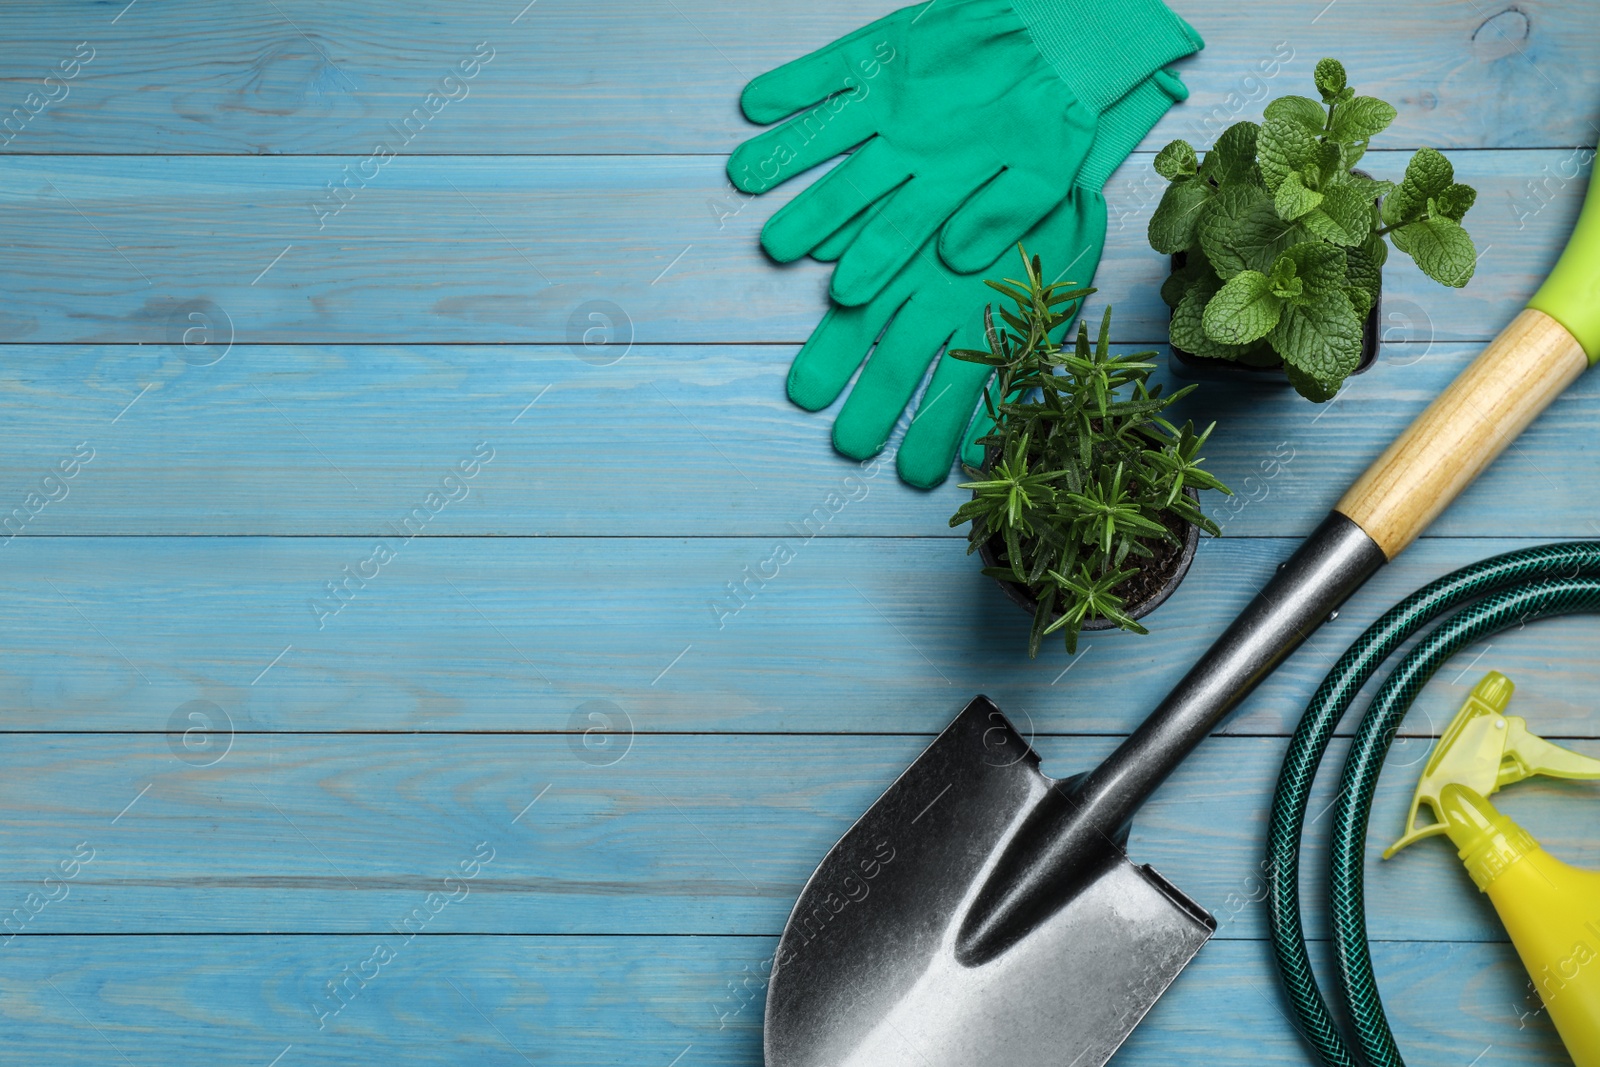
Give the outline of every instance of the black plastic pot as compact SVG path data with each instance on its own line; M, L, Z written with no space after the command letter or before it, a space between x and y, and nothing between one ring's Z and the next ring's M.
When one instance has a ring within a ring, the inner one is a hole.
M1200 530L1192 522L1187 527L1176 568L1165 583L1142 601L1126 606L1127 615L1138 620L1149 614L1165 602L1181 583L1189 570L1197 550ZM1025 585L997 578L995 580L1007 597L1031 616L1037 611L1038 601ZM999 567L1005 565L1001 555L1004 543L998 538L993 538L979 546L978 554L987 567ZM1086 619L1080 628L1083 632L1115 629L1115 624L1103 618ZM1196 490L1188 489L1185 493L1197 503L1199 498ZM1057 612L1055 617L1060 618L1061 613Z
M1229 360L1195 355L1171 344L1173 359L1171 367L1176 376L1190 380L1220 380L1258 382L1288 385L1288 378L1281 364L1270 366L1253 366ZM1364 322L1361 359L1351 375L1362 374L1376 362L1378 354L1378 326L1380 321L1382 294L1380 289L1379 297ZM1172 270L1176 271L1186 264L1186 253L1180 252L1171 257Z

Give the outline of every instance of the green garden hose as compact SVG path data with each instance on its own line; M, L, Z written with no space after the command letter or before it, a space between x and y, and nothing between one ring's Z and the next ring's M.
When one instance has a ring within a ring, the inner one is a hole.
M1403 716L1424 685L1447 659L1466 644L1537 619L1600 610L1600 540L1546 545L1503 554L1455 571L1416 591L1381 617L1349 647L1318 688L1290 742L1271 809L1267 870L1269 911L1275 953L1284 986L1303 1036L1327 1067L1401 1067L1403 1063L1384 1014L1368 952L1363 899L1364 845L1371 804L1381 766ZM1309 964L1299 906L1299 854L1308 800L1317 769L1338 723L1358 692L1394 651L1427 624L1458 607L1457 611L1420 640L1386 680L1364 716L1348 754L1336 803L1330 878L1330 908L1340 985L1363 1057L1358 1060L1333 1018Z

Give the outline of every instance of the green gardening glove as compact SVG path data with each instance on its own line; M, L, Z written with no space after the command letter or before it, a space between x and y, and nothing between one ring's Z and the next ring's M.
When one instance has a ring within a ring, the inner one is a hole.
M981 313L996 295L983 281L1015 273L1015 249L1009 249L977 274L958 275L939 259L932 238L874 301L858 307L833 306L793 361L788 380L789 398L811 411L833 403L870 349L872 353L834 424L834 447L851 458L864 459L880 452L940 348L986 349ZM1102 184L1174 102L1186 98L1187 90L1174 74L1159 72L1130 91L1107 112L1071 195L1022 239L1029 253L1041 255L1048 272L1088 285L1098 264L1108 223ZM945 480L967 428L963 460L974 467L982 463L982 450L974 441L988 432L987 414L973 418L992 368L943 355L896 455L899 474L910 484L929 489ZM871 226L869 210L822 243L813 255L826 260L847 251Z
M903 9L751 81L742 94L743 111L755 123L793 119L740 145L729 160L728 176L739 189L758 194L857 145L861 148L769 219L762 232L763 246L779 262L798 259L886 194L896 191L862 227L836 268L830 294L842 305L860 305L876 297L943 225L937 250L961 274L986 269L1067 196L1095 136L1098 115L1157 69L1202 47L1199 36L1159 0L934 0Z

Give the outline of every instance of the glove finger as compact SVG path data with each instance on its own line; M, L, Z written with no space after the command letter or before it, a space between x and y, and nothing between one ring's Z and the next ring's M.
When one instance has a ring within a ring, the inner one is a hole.
M859 212L847 222L836 230L810 252L811 257L820 262L833 262L838 260L855 241L866 226L899 191L894 190Z
M790 368L787 386L789 399L804 409L814 411L827 407L835 401L867 354L885 323L895 311L895 307L886 300L864 306L847 308L833 305L796 356Z
M810 255L814 260L825 263L837 261L855 240L871 217L873 209L869 206L842 226L811 251Z
M953 213L940 235L939 252L946 264L959 273L969 274L985 270L1011 249L1067 196L1071 184L1027 170L1007 169L971 197Z
M727 171L730 181L743 192L759 194L865 141L875 133L875 115L857 103L834 111L831 104L823 104L778 127L762 132L739 145L729 157Z
M870 23L813 52L784 64L751 80L741 94L741 108L751 122L768 124L822 101L831 95L858 86L863 80L875 77L880 63L887 62L895 56L905 12L898 11Z
M788 262L805 255L846 222L901 183L909 176L909 169L883 141L874 139L808 188L770 218L763 228L761 236L763 248L778 262Z
M914 256L937 257L937 251L929 239L952 213L988 175L941 176L936 179L912 178L865 226L838 263L830 287L830 294L843 305L861 304L875 297Z
M923 301L914 300L904 304L874 349L836 420L833 433L834 448L853 459L864 460L880 452L936 354L954 329L954 322Z
M966 465L975 468L981 468L985 458L985 447L980 442L982 438L992 433L995 424L980 396L978 406L965 435L963 436L960 454L961 461ZM991 379L983 391L992 394L995 390L995 383Z
M963 361L945 354L940 360L896 456L897 470L904 481L921 488L932 488L943 482L949 474L959 445L963 443L963 434L974 421L974 410L978 408L978 421L987 420L987 415L979 406L981 396L993 370L985 365ZM951 348L970 347L974 342L965 330L951 340ZM982 451L979 447L974 467L981 463Z

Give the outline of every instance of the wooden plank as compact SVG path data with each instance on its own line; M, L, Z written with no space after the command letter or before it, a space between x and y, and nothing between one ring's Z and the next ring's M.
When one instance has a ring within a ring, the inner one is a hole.
M371 542L333 538L72 538L23 538L10 547L0 591L6 654L0 668L0 725L9 730L163 730L174 710L192 700L210 700L249 731L560 731L589 700L610 701L642 731L936 733L973 693L985 692L1045 733L1126 733L1151 709L1294 547L1288 540L1229 538L1203 544L1192 574L1150 623L1153 635L1090 634L1074 659L1056 644L1032 662L1025 657L1027 616L1006 601L954 539L839 539L794 544L794 557L769 580L749 579L774 555L770 541L735 539L418 539L405 546L339 609L325 587L374 556ZM1382 572L1251 698L1227 728L1235 732L1287 734L1326 670L1377 614L1429 579L1527 540L1426 540ZM1581 617L1497 636L1475 669L1499 668L1525 685L1518 703L1550 736L1597 736L1591 700L1597 620ZM1434 682L1435 715L1453 713L1473 679L1456 667ZM751 581L739 601L725 587Z
M31 91L59 98L15 129L5 151L39 153L333 153L366 150L484 41L494 57L448 104L406 150L415 153L725 153L752 131L736 110L739 91L749 78L828 42L899 6L893 1L741 4L730 0L680 0L666 11L644 0L613 0L603 5L541 0L535 9L505 0L456 0L447 19L429 3L281 0L274 6L215 5L193 0L133 6L89 0L31 0L4 5L0 33L12 45L0 62L1 108L22 107ZM1344 58L1359 89L1394 102L1401 115L1383 144L1452 147L1544 147L1594 143L1592 108L1600 83L1589 59L1600 47L1600 32L1579 6L1552 4L1496 10L1465 0L1385 10L1383 34L1372 34L1369 10L1305 0L1220 6L1172 0L1208 40L1204 53L1180 65L1193 94L1157 134L1207 140L1234 119L1257 117L1268 96L1310 92L1310 69L1322 54ZM94 50L75 78L42 84L82 41Z
M451 6L278 0L268 6L23 0L1 10L0 118L82 41L94 52L64 98L0 139L0 214L12 252L0 266L2 518L84 441L95 458L1 546L0 917L12 916L82 841L95 857L0 951L0 1018L18 1062L479 1063L759 1063L762 964L799 886L825 849L971 693L987 688L1034 737L1052 772L1074 772L1108 752L1369 459L1511 315L1552 262L1576 211L1593 125L1600 26L1575 5L1491 11L1463 0L1392 13L1376 37L1367 10L1309 0L1205 10L1174 0L1211 42L1183 71L1194 92L1112 182L1110 247L1099 281L1129 343L1165 336L1143 225L1160 192L1147 152L1174 135L1202 143L1276 94L1303 91L1317 55L1342 55L1358 86L1400 106L1385 147L1509 148L1452 155L1482 196L1470 222L1484 263L1465 294L1438 290L1397 257L1387 293L1383 363L1329 409L1262 387L1206 387L1185 405L1196 419L1221 421L1212 466L1242 491L1151 638L1095 636L1082 657L1022 657L1023 624L943 526L961 491L919 494L830 453L827 416L799 413L783 397L782 374L823 307L824 268L776 268L757 251L758 227L794 190L751 202L729 190L721 157L751 131L734 106L745 78L835 37L892 6L465 0ZM1154 798L1135 826L1132 849L1218 913L1220 934L1117 1061L1305 1062L1281 1011L1265 946L1258 871L1265 803L1288 730L1327 664L1382 607L1437 573L1532 540L1600 534L1574 486L1593 482L1592 383L1583 380L1399 563L1385 571ZM1464 1064L1565 1062L1497 925L1446 846L1431 842L1369 872L1379 974L1403 1044ZM1482 669L1507 670L1535 729L1600 754L1591 708L1595 619L1494 637L1428 686L1384 774L1368 851L1392 839L1427 744ZM1502 803L1566 860L1598 864L1592 785L1526 783ZM328 189L481 42L494 53L468 86L334 215ZM394 931L472 858L495 854L414 941ZM336 1015L318 997L391 938L398 956ZM1330 777L1314 797L1308 856L1324 853ZM595 310L615 318L617 347L584 349ZM325 586L367 566L342 607ZM1370 155L1379 176L1398 176L1403 153ZM781 542L795 550L772 577L756 577ZM1312 859L1310 929L1323 929ZM373 564L380 536L399 552Z
M777 934L816 862L928 743L919 737L617 735L586 748L582 736L292 736L245 734L187 746L174 734L12 736L0 776L0 842L8 859L0 883L0 935L57 933L383 933L424 906L429 933L538 934ZM1220 938L1266 937L1262 868L1268 804L1284 750L1282 738L1214 738L1141 810L1128 848L1217 915ZM1391 753L1368 835L1371 936L1381 940L1494 941L1505 935L1445 842L1425 842L1387 863L1377 853L1398 838L1429 741L1400 743ZM1521 784L1495 799L1561 858L1581 866L1600 867L1600 814L1595 785L1539 781ZM1305 855L1307 929L1323 937L1323 867L1343 746L1332 754L1313 802ZM1048 772L1064 775L1089 768L1116 744L1108 737L1035 737ZM65 860L73 877L44 881ZM1600 741L1568 742L1600 755Z
M759 224L795 192L787 186L752 202L731 197L719 157L462 157L401 159L349 195L335 216L326 186L356 159L335 157L12 157L0 161L0 217L12 250L0 267L0 288L13 298L0 317L0 341L170 344L205 334L220 342L577 343L588 329L610 326L635 342L803 342L822 313L827 270L814 262L776 268L758 249ZM1409 320L1430 321L1433 340L1486 340L1499 331L1536 287L1564 243L1580 201L1581 181L1552 182L1547 198L1529 202L1525 187L1570 153L1548 150L1459 153L1456 174L1481 192L1468 226L1494 269L1460 292L1442 290L1397 254L1385 283L1390 330L1405 334ZM1109 196L1114 222L1097 282L1118 311L1117 340L1143 342L1164 339L1167 310L1157 293L1166 265L1145 243L1145 221L1158 199L1146 156L1137 156L1114 180ZM1406 155L1374 151L1364 162L1378 176L1399 176ZM610 325L591 321L597 299L615 304Z
M16 346L0 376L0 487L0 534L310 534L371 536L388 530L483 444L493 456L424 534L793 537L796 526L824 536L962 536L947 523L965 495L959 470L938 492L920 492L897 482L892 457L908 415L880 462L861 467L834 452L828 438L836 410L807 414L784 398L792 346L636 346L617 364L597 367L556 346L256 346L236 348L213 366L192 366L167 346ZM1207 450L1208 466L1237 491L1234 499L1207 493L1206 505L1227 536L1299 536L1310 530L1370 462L1474 358L1475 345L1418 341L1384 345L1382 360L1329 405L1310 405L1286 387L1206 382L1177 409L1179 418L1218 426ZM1600 530L1587 496L1567 489L1600 478L1595 416L1600 380L1590 374L1570 388L1429 531L1448 536L1594 537ZM67 497L19 517L10 514L81 441L95 454L65 486Z
M8 950L0 983L8 1049L22 1062L81 1065L211 1062L294 1065L406 1064L583 1065L695 1064L744 1067L760 1062L764 963L774 947L771 938L420 937L401 947L365 986L350 978L348 1004L317 1029L325 983L355 972L376 949L371 937L57 937L21 939ZM1373 946L1380 987L1402 1051L1427 1050L1437 1061L1499 1067L1568 1063L1554 1031L1526 993L1527 980L1508 945L1382 944ZM1287 1022L1264 944L1216 941L1205 948L1117 1054L1118 1065L1189 1063L1201 1048L1207 1063L1301 1066L1309 1055Z

